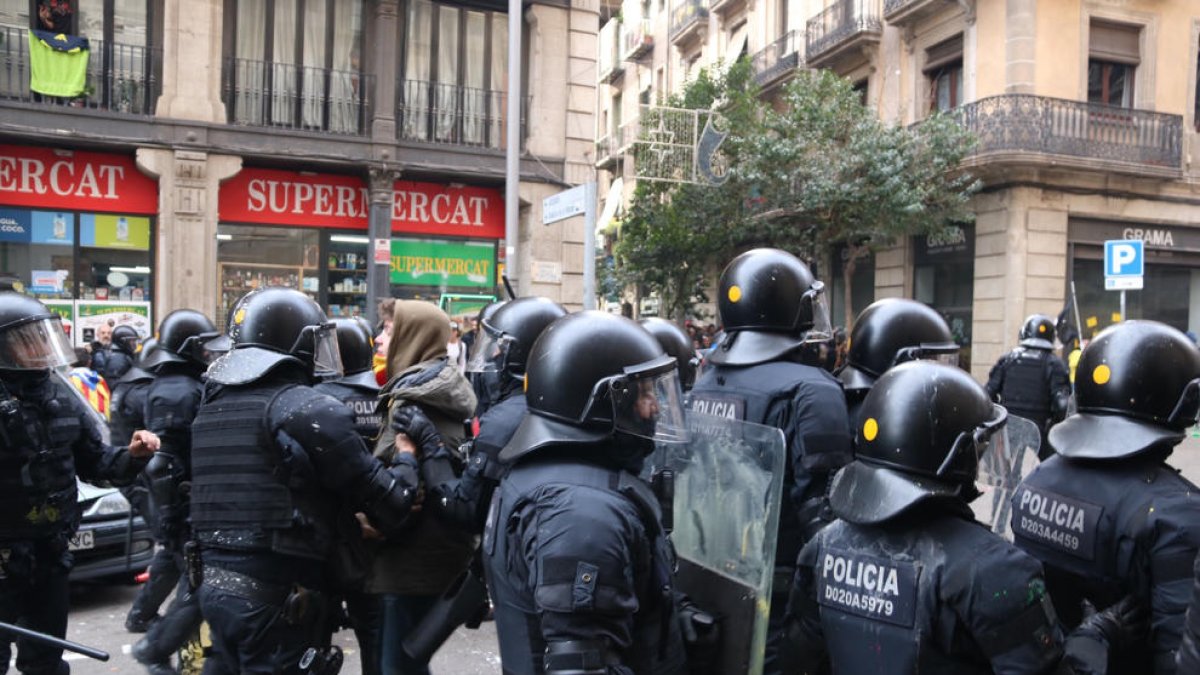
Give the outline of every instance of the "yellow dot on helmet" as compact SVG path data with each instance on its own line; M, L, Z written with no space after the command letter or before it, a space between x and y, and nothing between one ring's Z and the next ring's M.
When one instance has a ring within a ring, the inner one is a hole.
M244 308L240 308L234 315L233 320L235 324L241 324L243 321L246 313Z
M1093 372L1093 379L1096 384L1104 385L1111 379L1111 371L1108 365L1102 364L1096 367Z
M878 434L878 424L876 419L872 418L868 418L863 425L863 436L865 440L869 442L874 440Z
M731 302L735 303L739 302L742 296L742 291L739 286L735 285L729 288L727 294L728 298Z
M529 379L527 374L523 382L523 392L527 392L529 385Z
M1039 333L1045 333L1046 331L1046 327L1043 323L1042 325L1039 325L1038 330Z

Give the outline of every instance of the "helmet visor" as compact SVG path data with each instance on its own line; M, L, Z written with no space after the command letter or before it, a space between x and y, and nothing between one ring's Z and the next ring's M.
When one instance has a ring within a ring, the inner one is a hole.
M513 341L512 337L483 324L477 334L466 367L466 372L482 373L487 372L497 372L502 370L507 351Z
M804 294L805 301L801 303L801 315L807 310L811 312L812 325L807 331L804 337L804 343L812 343L827 342L833 340L833 332L828 304L828 299L825 293L825 287L822 281L814 281L812 285Z
M632 374L614 378L610 385L611 396L614 408L614 430L657 441L672 443L686 442L687 438L687 428L684 416L683 395L677 370L672 367L666 371Z
M918 346L905 348L898 351L893 361L892 366L911 361L920 360L926 360L956 367L959 365L959 355L960 349L957 344L930 344L926 343Z
M60 317L52 316L20 324L7 329L0 334L0 368L19 370L37 370L71 365L75 363L75 352L63 329Z
M232 341L225 334L213 332L215 333L204 333L190 337L185 345L181 350L198 362L209 365L218 358L227 353L232 345Z
M310 326L304 330L311 333L313 344L313 375L320 379L341 377L344 371L337 342L336 327L335 323L328 323L317 326Z
M1024 477L1027 468L1031 468L1036 465L1041 439L1040 431L1035 422L1018 416L1010 415L1003 427L991 436L986 443L979 447L979 463L978 482L1001 489L1014 490Z

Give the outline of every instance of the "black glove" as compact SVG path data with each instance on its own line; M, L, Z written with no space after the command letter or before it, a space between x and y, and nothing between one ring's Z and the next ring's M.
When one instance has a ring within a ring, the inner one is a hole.
M1148 637L1150 614L1148 607L1139 599L1132 595L1127 595L1101 612L1096 612L1089 602L1084 604L1084 618L1080 626L1072 633L1100 639L1108 646L1110 653L1121 652L1145 644Z
M440 433L432 422L416 404L406 404L393 411L391 424L394 431L398 434L404 434L419 448L421 460L442 455L446 453Z
M687 594L675 592L676 614L687 654L690 673L699 675L718 672L719 667L720 637L720 629L715 617L695 604Z

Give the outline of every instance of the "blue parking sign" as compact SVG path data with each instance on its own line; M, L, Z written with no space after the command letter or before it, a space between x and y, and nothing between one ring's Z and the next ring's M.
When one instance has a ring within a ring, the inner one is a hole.
M1140 240L1110 240L1104 242L1104 276L1109 277L1139 277L1144 275L1144 242Z

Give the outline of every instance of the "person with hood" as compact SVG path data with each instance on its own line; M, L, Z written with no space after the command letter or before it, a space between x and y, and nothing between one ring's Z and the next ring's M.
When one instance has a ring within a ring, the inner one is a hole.
M458 447L466 440L466 425L478 404L470 384L448 358L447 347L450 335L450 318L432 303L397 299L394 310L391 339L388 349L388 381L380 394L385 411L381 431L375 447L375 455L387 463L398 452L414 445L424 485L439 485L454 480L465 462ZM444 590L465 571L475 548L475 536L427 512L413 514L411 527L401 540L384 540L377 550L366 591L382 595L381 662L384 674L424 675L430 672L427 664L413 659L402 650L401 639L418 624Z

